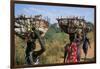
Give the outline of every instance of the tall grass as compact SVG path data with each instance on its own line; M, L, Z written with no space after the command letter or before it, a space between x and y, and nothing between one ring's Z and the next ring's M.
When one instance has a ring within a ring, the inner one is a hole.
M55 35L52 35L52 39L47 39L45 42L45 46L46 50L40 57L40 63L43 64L48 64L57 63L61 63L61 60L59 60L63 57L64 49L63 49L66 43L66 40L68 43L69 39L68 41L68 35L64 33L55 33ZM16 53L16 63L17 65L21 65L25 64L25 55L26 43L21 39L17 36L15 36L15 43L16 51L15 49ZM36 47L37 49L36 50L40 49L40 46L38 41L36 41Z
M50 34L49 39L48 37L45 41L45 46L46 50L40 57L40 64L52 64L59 63L63 63L64 51L64 47L68 42L69 44L69 36L66 34L62 32L60 32L58 33ZM16 49L15 47L15 52L16 56L15 54L16 60L16 65L24 65L25 63L25 53L26 45L25 41L24 41L17 36L15 34L15 45ZM93 32L89 32L91 33L88 33L88 36L92 43L93 40L94 42ZM40 49L40 46L38 41L36 41L36 47L37 49L36 50Z

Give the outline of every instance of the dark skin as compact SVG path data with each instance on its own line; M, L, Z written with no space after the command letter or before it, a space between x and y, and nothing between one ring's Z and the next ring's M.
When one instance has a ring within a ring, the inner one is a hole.
M32 64L33 61L31 59L35 60L33 58L35 57L36 58L42 54L45 50L44 46L44 42L43 39L44 41L43 37L40 36L40 32L38 30L34 30L33 28L34 32L30 32L28 35L27 42L26 54L26 58L27 64ZM37 38L40 44L41 48L41 49L37 51L34 51L34 50L36 47L36 42L35 44L36 40ZM32 56L34 57L30 59L29 57ZM32 53L30 56L31 51Z
M64 63L66 63L66 59L67 55L68 54L66 49L70 47L70 46L72 42L70 42L70 44L66 44L65 48L63 49L65 49L64 52ZM70 50L70 54L72 51L73 50ZM74 39L73 40L74 42Z
M87 42L89 47L91 48L90 42L88 38L86 36L85 41L85 43L84 42L83 45L83 50L85 54L85 60L86 58L88 49L84 47L86 47L86 44L85 44ZM84 49L84 48L85 48L86 49Z
M64 49L65 49L64 52L64 63L66 63L67 51L66 50L68 46L69 48L69 44L67 44Z
M76 33L73 33L69 34L69 36L70 44L68 44L65 46L64 59L64 63L66 63L65 60L66 62L67 50L66 52L67 47L69 47L74 40L76 35L74 34ZM77 38L81 37L77 34L77 37L75 38Z

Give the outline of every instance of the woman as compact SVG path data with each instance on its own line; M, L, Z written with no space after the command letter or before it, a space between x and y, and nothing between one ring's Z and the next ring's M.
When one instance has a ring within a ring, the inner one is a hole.
M88 46L90 46L91 49L91 47L90 42L86 35L87 34L84 34L83 43L83 51L85 55L85 60L87 55L88 50Z
M64 59L64 63L76 63L77 62L77 43L76 43L76 40L74 40L69 44L70 45L65 47L65 52L66 52L66 54L65 55L67 56L66 59ZM67 54L67 55L66 54Z
M44 43L45 45L43 37L39 36L41 35L40 31L35 29L36 28L31 29L33 30L33 32L29 32L27 38L26 37L27 41L27 45L25 53L26 53L26 57L25 60L26 58L26 63L30 65L32 65L34 62L34 64L38 64L39 62L39 57L45 50ZM34 51L34 50L36 47L36 39L38 39L41 47L41 49L37 51Z
M80 62L81 50L82 37L82 31L77 31L76 36L77 49L77 58L78 62Z

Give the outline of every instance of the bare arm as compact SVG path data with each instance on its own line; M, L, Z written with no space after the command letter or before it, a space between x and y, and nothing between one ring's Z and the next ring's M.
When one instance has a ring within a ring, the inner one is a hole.
M66 49L64 52L64 64L66 59L67 54Z
M91 47L90 42L88 38L86 36L86 39L91 49Z
M36 55L41 55L45 50L45 49L44 45L45 47L44 43L45 45L44 40L40 35L39 31L36 30L35 33L36 34L40 44L41 48L39 51L34 51L38 54Z

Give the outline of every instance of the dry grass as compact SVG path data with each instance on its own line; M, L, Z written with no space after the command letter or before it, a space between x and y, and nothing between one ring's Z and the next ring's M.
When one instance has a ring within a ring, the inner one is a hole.
M46 50L40 57L40 64L49 64L62 63L63 62L63 58L62 58L64 55L64 49L65 43L66 45L69 41L69 39L67 38L69 38L67 34L63 33L55 33L57 34L53 35L52 40L46 40L46 42L45 46ZM25 53L26 45L24 41L22 40L17 36L15 36L15 41L16 51L15 49L16 53L16 65L21 65L25 64ZM90 32L88 35L88 36L92 43L94 41L93 32ZM36 47L37 49L36 50L40 49L40 46L37 40L36 44L37 46Z

